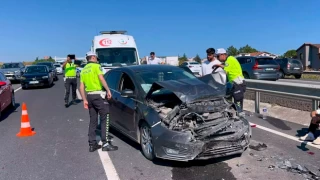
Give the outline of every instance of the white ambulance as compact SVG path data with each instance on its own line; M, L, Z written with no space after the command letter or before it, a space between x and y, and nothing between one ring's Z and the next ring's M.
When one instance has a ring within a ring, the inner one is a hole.
M136 65L140 65L140 60L137 47L134 38L130 35L126 35L126 31L102 31L99 35L95 36L92 42L91 51L96 52L99 58L99 62L103 68L103 72L106 73L109 69L125 66Z

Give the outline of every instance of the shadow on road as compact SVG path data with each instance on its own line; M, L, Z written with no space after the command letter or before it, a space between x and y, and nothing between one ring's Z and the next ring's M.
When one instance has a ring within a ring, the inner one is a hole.
M6 109L2 112L1 113L0 122L4 121L6 119L13 113L18 112L17 109L19 106L20 108L20 104L18 103L17 102L14 109L10 109L8 108Z

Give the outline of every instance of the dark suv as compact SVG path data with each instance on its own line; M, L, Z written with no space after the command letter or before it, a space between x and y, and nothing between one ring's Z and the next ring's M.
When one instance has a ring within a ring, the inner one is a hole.
M50 73L52 73L53 78L54 76L54 81L57 81L58 79L57 71L53 63L51 62L40 62L36 64L39 65L46 65L49 69Z
M301 61L297 59L284 58L282 59L275 59L276 62L279 63L280 67L279 76L281 78L285 78L283 77L288 76L293 75L296 79L300 79L302 75L303 71L303 65Z
M279 78L279 74L278 74L280 67L278 63L272 58L267 56L238 56L240 57L236 57L241 65L244 77L247 79L271 80L278 80Z

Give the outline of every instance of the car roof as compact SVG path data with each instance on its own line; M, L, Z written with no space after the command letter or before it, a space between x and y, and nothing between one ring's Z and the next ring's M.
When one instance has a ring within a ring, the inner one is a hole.
M48 67L45 65L31 65L26 67L33 67L37 66L42 67Z
M268 56L239 56L235 58L251 58L251 57L259 59L260 58L267 58L274 59L272 57Z
M127 66L123 67L115 68L115 70L128 70L136 72L144 71L148 70L149 71L157 71L162 70L162 71L179 70L183 70L180 68L175 66L169 65L134 65L130 66Z

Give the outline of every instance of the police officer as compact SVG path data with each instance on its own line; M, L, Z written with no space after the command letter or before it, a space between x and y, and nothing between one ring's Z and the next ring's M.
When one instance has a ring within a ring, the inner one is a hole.
M101 148L101 146L97 144L96 139L96 133L95 131L97 127L98 123L98 114L100 115L101 131L101 140L103 144L102 151L113 151L118 149L118 147L112 145L108 135L109 131L109 104L105 98L111 99L111 93L107 84L104 79L102 70L100 64L97 63L97 55L93 52L88 52L87 55L88 63L82 70L80 76L80 92L83 99L84 107L85 109L89 109L90 120L89 129L89 151L93 152L96 150ZM106 94L102 91L103 87L106 91ZM85 90L87 93L87 98L85 95Z
M65 106L68 107L69 103L70 85L72 88L72 96L73 100L72 103L75 104L76 104L76 100L77 96L76 93L77 85L76 68L75 64L74 63L74 59L75 59L74 55L70 55L70 54L67 56L67 60L63 63L62 68L64 69L65 75L64 73L65 79L65 99L64 97L65 102Z
M224 62L224 66L223 64L217 64L212 67L215 68L220 67L224 69L227 74L228 81L233 84L232 92L232 96L234 100L234 102L238 107L240 112L244 111L243 110L243 104L244 94L246 90L246 86L242 72L242 69L240 64L236 58L232 56L228 56L226 50L222 48L218 49L217 50L217 54L216 52L218 59L222 62Z

